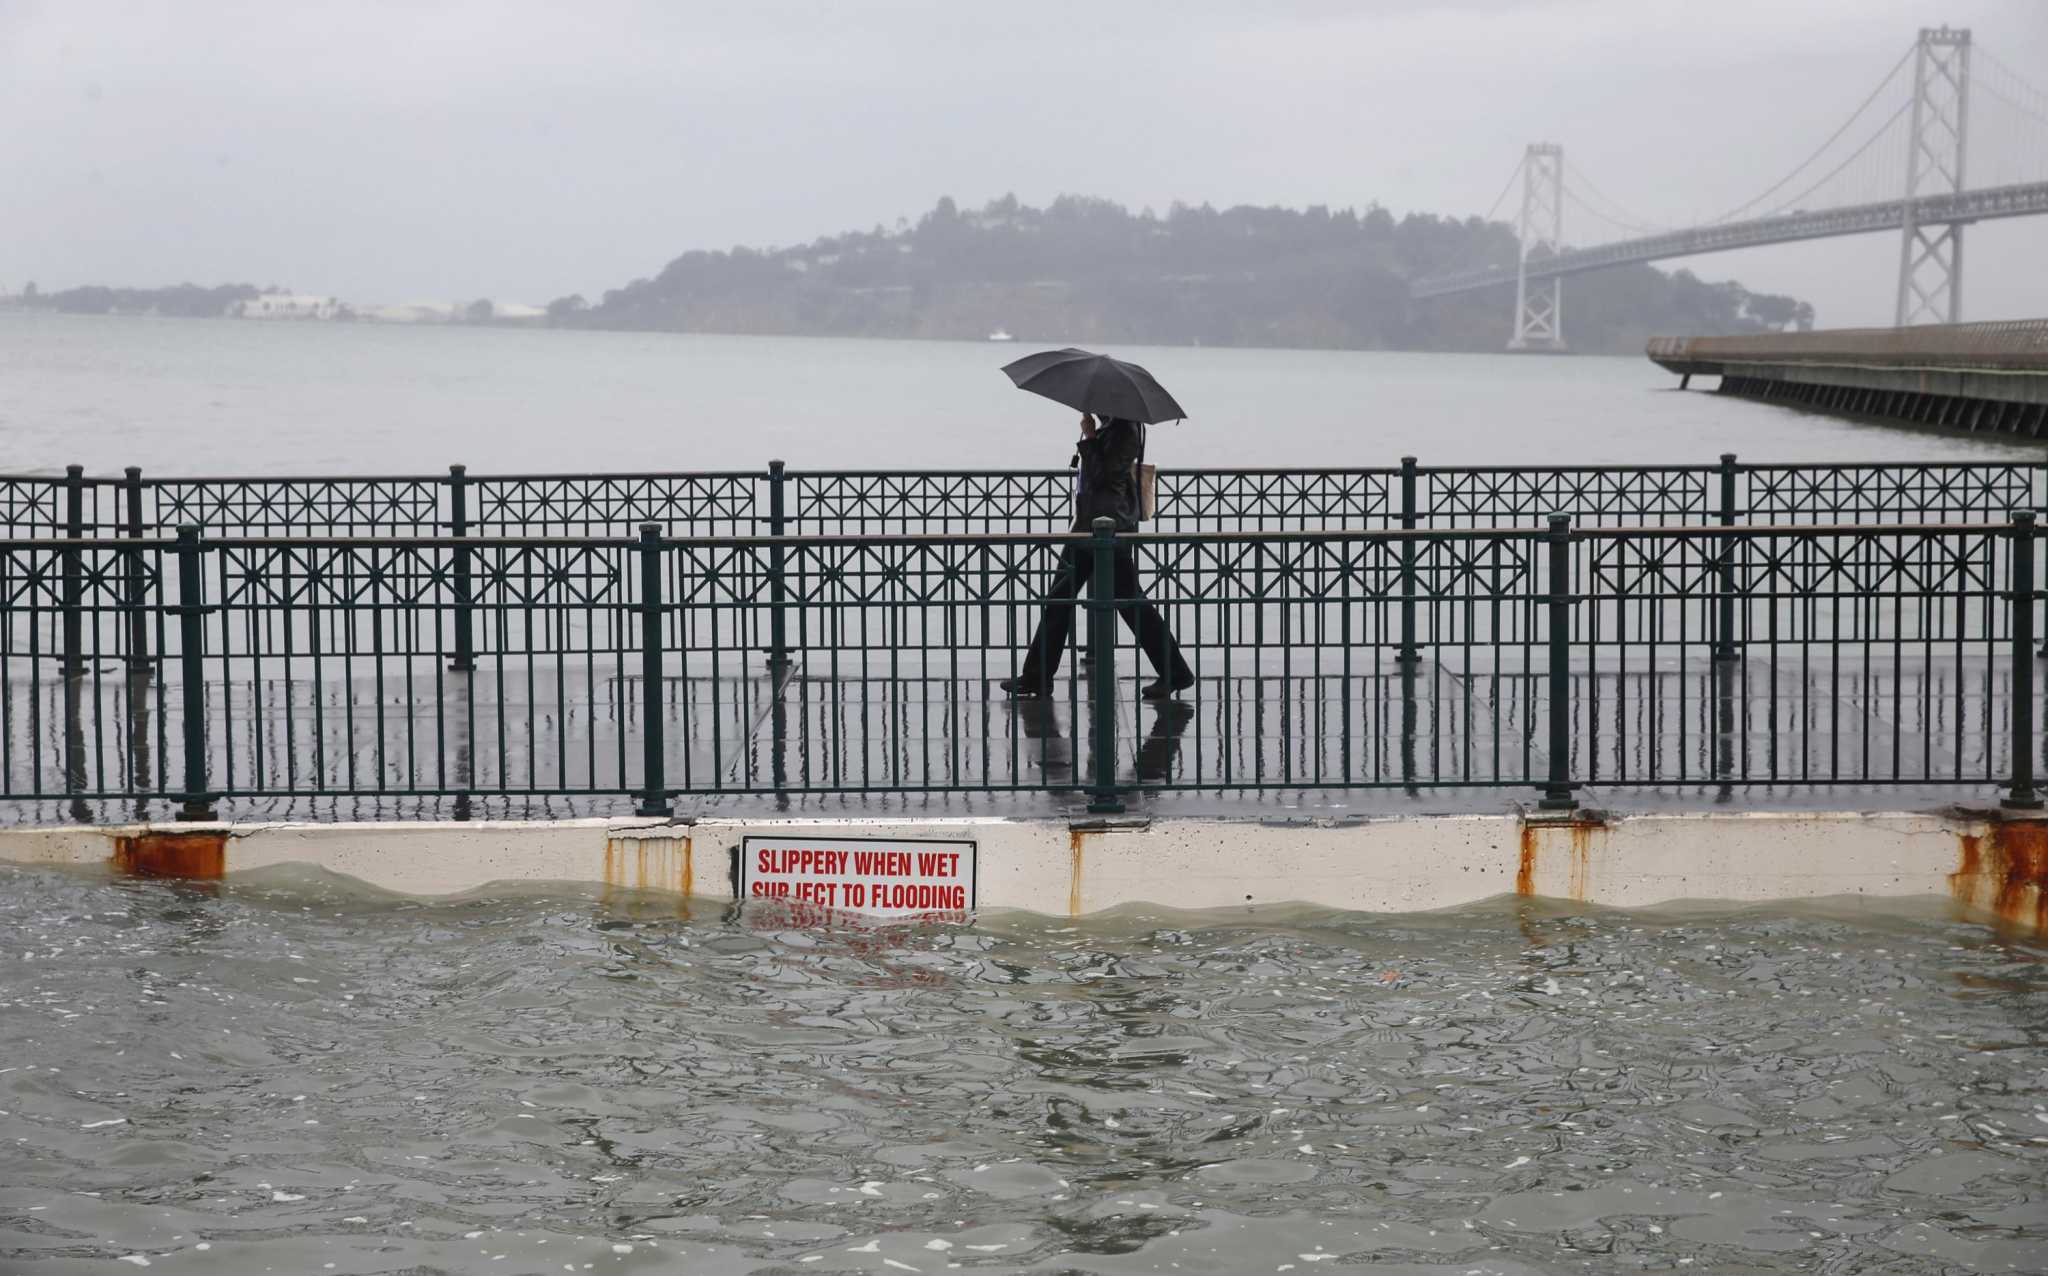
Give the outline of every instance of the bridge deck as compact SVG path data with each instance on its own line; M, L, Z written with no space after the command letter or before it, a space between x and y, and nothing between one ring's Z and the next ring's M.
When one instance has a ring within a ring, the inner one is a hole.
M1673 231L1529 259L1527 277L1532 280L1572 275L1606 268L1794 241L1899 230L1904 224L1910 202L1902 199L1785 214ZM2031 182L1923 197L1910 203L1916 224L1924 226L1963 223L2048 213L2048 182ZM1518 268L1513 262L1413 281L1410 292L1417 299L1455 294L1515 283Z

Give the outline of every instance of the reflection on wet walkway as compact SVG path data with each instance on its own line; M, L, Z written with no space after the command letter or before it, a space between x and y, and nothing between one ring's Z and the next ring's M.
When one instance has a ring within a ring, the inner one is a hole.
M472 678L439 670L388 670L381 680L316 684L244 677L209 690L205 738L213 784L245 793L224 806L231 818L629 814L643 779L645 710L639 678L595 664L495 670ZM1182 793L1290 802L1315 791L1349 793L1355 803L1429 797L1444 809L1493 810L1529 800L1548 770L1546 680L1523 669L1460 667L1447 657L1368 673L1273 669L1210 670L1177 702L1142 701L1142 674L1128 659L1117 684L1115 776L1141 809ZM1570 681L1574 779L1659 795L1704 791L1709 799L1839 784L1883 790L1905 780L1907 805L1985 800L2006 772L2006 670L1982 661L1831 670L1753 657L1732 668L1641 668L1576 672ZM786 810L824 796L958 795L1046 810L1078 805L1096 778L1091 711L1081 682L1063 678L1046 699L1010 700L988 676L842 667L835 671L669 676L661 700L667 784L689 806L712 801ZM178 792L184 767L179 684L101 674L16 683L0 728L0 766L10 791L73 795L39 809L0 799L0 819L124 819L168 806L104 800L113 792Z

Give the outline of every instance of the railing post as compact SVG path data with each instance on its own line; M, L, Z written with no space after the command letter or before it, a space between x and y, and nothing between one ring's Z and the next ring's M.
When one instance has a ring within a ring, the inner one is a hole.
M2029 509L2013 512L2011 533L2012 665L2011 774L2009 792L2000 804L2007 810L2039 810L2043 804L2034 787L2034 589L2034 545L2037 515Z
M199 526L187 524L178 529L176 554L179 588L177 612L180 626L184 764L184 801L176 819L189 822L211 821L217 818L208 784L206 715L207 703L205 682L203 577Z
M64 677L71 678L82 676L85 671L82 631L82 609L84 584L82 554L76 543L85 536L83 504L83 466L71 465L66 468L65 493L65 537L72 542L61 554L61 670Z
M1114 813L1125 810L1117 789L1116 724L1116 663L1114 658L1116 522L1104 516L1092 521L1092 538L1086 549L1093 559L1087 601L1091 724L1093 780L1089 790L1089 812Z
M639 548L642 686L643 788L637 814L653 817L671 815L665 784L664 765L661 574L662 528L656 523L641 524Z
M1569 674L1569 645L1572 603L1570 517L1556 512L1549 516L1548 621L1548 725L1549 747L1548 777L1539 807L1548 811L1569 811L1578 808L1570 778L1570 754L1572 715Z
M136 549L125 554L124 571L126 578L125 601L128 611L128 648L125 662L131 674L148 677L154 668L149 653L149 634L147 602L146 564L142 550ZM142 472L139 467L126 467L122 486L124 501L124 532L128 539L140 541L144 535L143 520Z
M1735 541L1732 535L1721 538L1717 569L1718 595L1714 659L1725 663L1739 659L1735 628L1735 580L1734 559ZM1736 522L1737 454L1723 453L1720 459L1719 525L1725 529L1733 528Z
M449 668L455 672L472 672L476 669L473 626L473 577L472 550L467 543L469 532L466 465L449 466L450 516L450 535L459 542L453 553L454 635L454 659Z
M1401 545L1401 588L1399 649L1397 659L1402 665L1413 665L1419 661L1419 653L1416 643L1416 546L1412 537L1405 537ZM1417 458L1405 455L1401 460L1400 495L1400 516L1402 530L1412 533L1417 526Z
M786 609L785 549L780 542L787 532L785 497L785 463L779 459L770 461L768 469L769 491L769 534L774 540L769 550L770 633L768 667L771 673L780 674L790 666L787 638Z

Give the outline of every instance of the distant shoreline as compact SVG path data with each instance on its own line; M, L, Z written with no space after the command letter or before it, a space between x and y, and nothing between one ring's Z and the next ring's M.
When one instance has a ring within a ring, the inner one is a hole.
M646 336L805 341L850 341L901 344L940 344L985 347L995 354L1077 345L1089 340L1114 349L1213 350L1341 354L1438 355L1511 357L1506 349L1418 348L1190 343L1151 340L1105 342L1085 338L1016 336L1004 343L981 338L923 335L723 331L612 327L593 324L564 325L521 321L414 323L383 320L249 320L226 316L194 316L147 313L80 314L0 305L0 317L20 317L38 321L209 323L257 328L335 328L392 330L584 333L611 336ZM1569 357L1623 359L1640 357L1640 351L1571 350L1557 353ZM1527 355L1511 353L1518 361Z

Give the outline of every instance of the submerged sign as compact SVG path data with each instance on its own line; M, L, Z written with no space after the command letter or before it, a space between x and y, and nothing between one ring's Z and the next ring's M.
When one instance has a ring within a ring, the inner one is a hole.
M875 839L834 837L748 836L742 842L739 870L739 896L743 899L769 899L810 905L827 910L893 917L967 913L975 907L976 843L970 840Z

